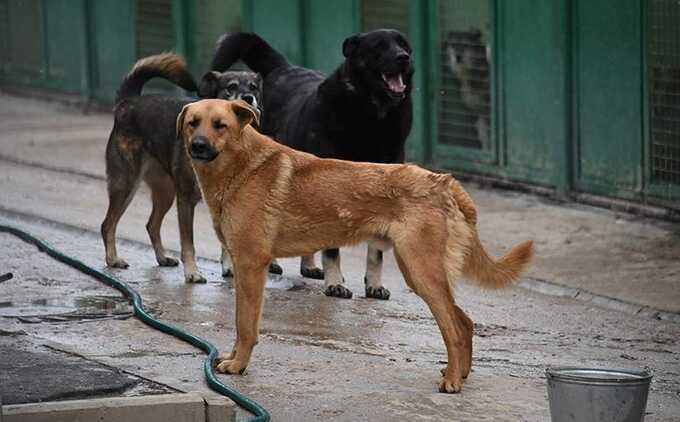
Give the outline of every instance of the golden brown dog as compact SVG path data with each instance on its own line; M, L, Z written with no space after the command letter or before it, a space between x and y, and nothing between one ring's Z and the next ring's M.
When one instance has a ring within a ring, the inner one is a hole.
M250 126L256 115L244 101L203 100L184 107L177 120L177 133L185 142L205 200L209 208L218 238L233 259L236 291L236 339L232 352L219 355L217 369L224 373L242 373L248 364L252 350L257 342L267 267L272 258L306 255L319 250L370 240L377 240L393 246L398 265L409 287L428 304L440 329L447 349L448 363L442 374L439 390L446 393L459 392L471 366L473 323L453 301L453 285L463 275L473 278L483 287L496 288L505 286L517 278L532 257L532 241L514 247L503 259L492 260L483 249L476 231L476 210L470 197L452 176L444 174L436 174L413 165L361 163L321 158L288 148L259 133Z

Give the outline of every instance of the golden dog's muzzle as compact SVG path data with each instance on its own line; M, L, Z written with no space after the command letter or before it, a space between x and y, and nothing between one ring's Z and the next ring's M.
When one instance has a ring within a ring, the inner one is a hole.
M207 138L203 136L198 136L193 138L192 137L189 147L189 153L192 159L204 161L209 162L217 157L218 153Z

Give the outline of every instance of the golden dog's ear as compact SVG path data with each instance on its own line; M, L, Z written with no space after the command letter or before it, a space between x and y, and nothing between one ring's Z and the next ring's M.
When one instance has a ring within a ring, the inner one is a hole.
M232 102L232 108L242 127L244 127L254 121L259 125L259 115L249 104L242 100L237 100Z
M191 104L186 104L182 109L177 118L176 123L176 137L179 139L183 138L182 137L183 132L184 128L184 121L186 113L189 108Z

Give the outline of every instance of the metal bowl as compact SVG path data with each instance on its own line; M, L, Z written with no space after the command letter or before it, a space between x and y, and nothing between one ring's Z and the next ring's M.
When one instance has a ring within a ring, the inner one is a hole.
M643 422L644 418L649 388L652 376L648 371L620 369L584 368L570 367L556 367L546 369L551 416L552 422Z

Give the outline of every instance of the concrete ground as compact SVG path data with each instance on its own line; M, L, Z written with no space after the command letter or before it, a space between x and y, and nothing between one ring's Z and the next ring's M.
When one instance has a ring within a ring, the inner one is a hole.
M320 419L515 420L539 421L548 419L548 404L543 371L550 365L650 368L655 375L647 411L649 421L672 421L680 414L680 323L680 225L645 219L574 204L556 204L542 198L505 191L489 190L466 184L478 207L480 236L489 250L499 255L521 239L535 239L538 256L521 285L566 296L545 295L517 286L502 292L484 292L461 282L456 292L457 300L475 322L473 371L462 395L436 394L438 372L446 357L437 326L423 302L406 288L390 253L385 264L385 283L393 292L388 302L363 299L364 246L343 250L343 270L355 297L351 301L323 297L321 282L297 277L297 259L282 260L285 277L269 281L261 334L247 376L221 377L267 407L276 420ZM191 391L207 389L202 378L200 351L150 329L133 318L116 317L115 308L84 312L82 303L115 303L116 292L56 262L10 235L0 233L0 273L12 271L16 278L0 284L0 338L41 351L50 350L114 368L172 390ZM104 268L103 249L98 231L107 206L103 152L112 121L108 114L83 115L55 104L0 95L0 223L18 225L98 268ZM210 281L205 285L184 285L180 268L157 268L144 227L151 208L147 193L142 188L119 225L119 251L132 268L110 272L138 289L155 315L212 341L221 349L228 349L233 339L233 284L221 278L217 261L219 248L205 206L199 205L195 224L199 265ZM179 250L175 210L168 215L162 232L168 249ZM88 313L101 315L90 319L76 316Z

